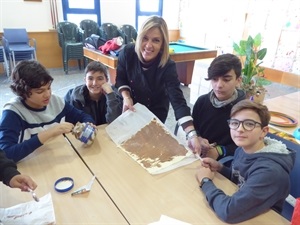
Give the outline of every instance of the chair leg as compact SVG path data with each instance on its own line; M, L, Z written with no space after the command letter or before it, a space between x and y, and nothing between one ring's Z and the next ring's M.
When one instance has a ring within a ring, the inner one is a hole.
M14 70L14 65L13 61L12 56L13 55L9 54L9 60L8 64L9 62L9 67L12 73L13 68Z
M88 65L89 61L90 60L86 57L85 56L83 61L84 65L84 68Z
M78 62L79 70L81 70L81 59L78 59Z
M66 60L63 61L63 65L65 73L66 74L68 74L68 61Z

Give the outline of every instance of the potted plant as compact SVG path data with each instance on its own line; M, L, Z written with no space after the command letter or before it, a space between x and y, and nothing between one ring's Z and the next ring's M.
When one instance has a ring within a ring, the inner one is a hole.
M261 40L262 38L259 32L255 37L249 36L247 40L240 40L239 44L235 43L233 44L233 48L237 55L240 56L243 68L242 71L242 79L241 88L246 92L246 96L258 102L262 102L264 98L266 90L264 86L270 84L271 82L265 79L264 74L264 68L260 66L263 61L262 61L265 56L268 50L265 48L260 49L261 45Z

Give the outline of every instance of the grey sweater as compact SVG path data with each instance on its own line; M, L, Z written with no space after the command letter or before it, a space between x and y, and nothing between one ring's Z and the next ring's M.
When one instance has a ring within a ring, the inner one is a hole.
M295 159L295 152L288 150L285 145L279 141L266 137L265 140L266 146L259 151L253 154L246 154L241 147L236 149L232 164L232 168L223 167L221 173L239 186L239 190L231 196L226 195L223 191L217 188L212 182L208 182L203 185L202 189L205 194L210 206L215 212L220 219L228 223L238 223L247 220L265 212L270 209L273 209L278 212L282 212L282 207L286 197L288 196L290 188L289 174L292 169Z

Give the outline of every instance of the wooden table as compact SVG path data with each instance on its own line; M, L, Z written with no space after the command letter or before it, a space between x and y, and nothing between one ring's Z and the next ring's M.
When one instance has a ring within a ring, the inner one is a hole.
M100 127L95 141L91 147L85 147L75 139L72 135L68 135L81 157L98 178L103 187L119 208L130 224L147 224L159 220L160 216L164 215L193 224L227 224L218 219L207 203L204 195L200 190L195 177L196 169L200 165L199 161L184 167L159 175L151 175L122 150L113 143L105 131L105 124ZM240 224L255 225L289 224L291 223L272 210L266 213ZM238 188L232 183L218 173L214 180L215 184L223 189L228 194L232 194Z
M264 103L268 108L269 110L286 114L298 120L298 125L297 125L299 128L300 118L300 91L289 94L277 97L270 99L264 101ZM283 131L289 134L293 134L293 131L297 128L295 127L281 127L272 125L271 128L281 131Z
M213 58L217 56L217 50L215 50L187 45L180 43L174 42L169 44L170 48L174 49L174 53L170 54L170 58L176 62L176 66L178 75L180 82L187 86L191 83L194 66L195 60L209 58ZM114 56L102 54L100 51L96 50L89 49L85 47L83 48L84 56L90 59L101 62L109 68L110 80L113 85L115 82L116 71L118 58Z
M52 196L57 225L74 224L128 224L116 207L101 187L95 180L90 192L75 196L71 196L71 192L88 183L92 177L92 174L76 153L61 135L38 149L33 153L18 163L18 167L19 171L32 177L37 182L38 186L35 192L40 198L50 192ZM32 200L31 194L26 192L22 192L18 189L12 189L4 185L0 185L0 190L2 194L0 195L1 207L8 207ZM60 193L55 191L54 186L55 181L60 178L65 176L72 177L74 181L74 185L73 189L65 193Z

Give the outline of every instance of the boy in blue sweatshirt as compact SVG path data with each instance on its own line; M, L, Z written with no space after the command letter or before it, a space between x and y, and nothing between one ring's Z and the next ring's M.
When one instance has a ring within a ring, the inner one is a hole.
M211 158L203 158L202 167L198 170L196 176L202 190L209 204L220 219L228 223L238 223L250 219L271 209L281 213L285 198L289 195L290 185L289 174L294 164L295 158L295 152L288 150L284 144L276 140L265 137L269 130L268 126L270 117L267 107L249 100L242 100L232 107L231 113L231 117L228 121L231 137L238 147L235 152L231 168L228 168ZM214 171L220 172L223 175L239 186L239 190L231 196L226 195L222 190L217 188L212 181L214 176Z
M77 122L88 122L94 125L94 121L91 116L79 110L67 103L59 97L51 93L51 86L53 79L43 65L34 60L23 60L18 63L14 69L11 76L12 82L10 86L11 89L18 97L5 104L0 122L0 149L4 150L8 158L12 159L16 162L24 158L36 149L52 138L66 133L70 133Z

